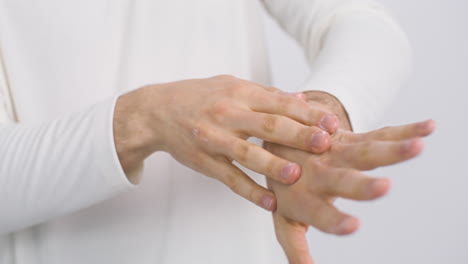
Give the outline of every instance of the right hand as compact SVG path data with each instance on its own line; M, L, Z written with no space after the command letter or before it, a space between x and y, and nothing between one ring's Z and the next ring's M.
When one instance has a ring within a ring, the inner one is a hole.
M423 146L422 138L432 133L435 127L434 121L423 122L393 127L388 127L366 133L358 134L341 129L332 135L332 146L324 153L317 155L275 144L265 142L265 147L278 156L295 161L302 165L302 177L292 187L268 180L268 185L275 194L278 201L278 205L273 217L277 237L291 264L302 263L313 263L307 242L306 235L309 226L313 226L321 231L338 235L345 235L355 232L359 226L359 220L355 217L338 210L334 204L335 198L340 198L363 201L373 200L386 194L391 186L388 179L367 177L362 171L369 170L402 162L410 159L422 152Z
M114 119L114 131L118 154L124 170L134 168L153 152L166 151L181 163L203 174L221 181L237 194L270 211L275 209L276 201L272 192L259 185L232 163L234 161L275 181L285 184L292 184L300 178L301 170L299 165L274 155L257 145L245 140L250 137L255 137L282 145L315 153L325 152L330 147L330 137L327 132L332 133L336 131L339 125L336 117L325 109L311 105L297 97L285 94L274 88L266 87L247 81L228 76L217 76L212 78L188 80L164 84L150 85L121 96L117 103Z

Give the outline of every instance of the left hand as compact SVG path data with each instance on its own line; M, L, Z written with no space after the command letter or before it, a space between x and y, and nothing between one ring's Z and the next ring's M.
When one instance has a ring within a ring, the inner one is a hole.
M117 100L113 122L115 143L118 156L123 169L127 173L141 166L144 160L153 153L159 151L167 152L180 163L211 178L221 181L234 192L264 209L271 211L275 209L276 203L273 193L258 184L240 169L233 161L247 168L286 184L291 184L296 181L300 174L300 167L296 164L275 156L257 145L245 140L251 136L314 153L324 152L329 146L329 133L333 133L338 127L338 119L327 111L311 105L300 99L280 93L277 89L267 87L231 76L222 75L209 78L185 80L175 82L149 85L135 90L121 96ZM139 178L129 177L134 183L138 183Z
M321 154L312 154L299 150L276 144L266 142L265 147L274 154L302 165L302 176L294 185L289 186L267 179L269 187L275 194L277 198L277 210L273 213L276 235L291 264L309 264L314 262L310 256L306 236L306 231L310 225L324 232L340 235L350 234L359 228L359 219L339 211L333 205L334 200L338 197L355 200L373 200L386 194L390 187L390 181L386 179L377 179L366 176L361 171L398 163L412 158L421 153L423 146L421 138L430 134L434 128L434 121L427 121L418 123L394 127L389 127L362 134L358 134L341 129L332 135L331 149ZM340 120L341 124L346 124L345 120Z

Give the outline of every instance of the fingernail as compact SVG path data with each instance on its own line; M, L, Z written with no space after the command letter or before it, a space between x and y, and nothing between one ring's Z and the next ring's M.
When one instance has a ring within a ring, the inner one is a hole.
M262 200L262 204L264 208L271 211L272 209L273 211L273 206L274 198L268 195L267 195L265 196L264 196Z
M281 172L281 176L285 181L286 183L290 183L294 182L295 179L297 174L298 174L299 167L297 164L293 163L289 163L284 167L283 168Z
M339 122L336 116L334 115L328 115L321 119L319 126L321 126L319 127L327 131L332 132L336 131L338 128Z
M310 147L316 150L321 150L326 143L326 142L328 139L328 135L325 131L321 131L316 133L312 136L312 138L310 142Z

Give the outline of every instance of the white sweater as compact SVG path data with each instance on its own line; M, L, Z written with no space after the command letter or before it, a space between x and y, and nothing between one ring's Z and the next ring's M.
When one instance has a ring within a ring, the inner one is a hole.
M112 131L113 111L117 95L147 84L228 74L265 84L269 84L269 71L261 20L262 4L287 32L301 44L311 65L311 74L301 90L325 90L337 96L349 111L354 128L361 131L390 103L392 95L402 84L409 71L409 46L404 35L392 18L374 2L355 0L235 0L88 0L72 1L50 0L38 1L0 0L0 263L30 264L105 263L119 264L192 263L285 263L281 250L276 243L269 214L232 193L223 185L180 165L165 153L156 153L146 161L141 184L133 186L128 182L116 155Z

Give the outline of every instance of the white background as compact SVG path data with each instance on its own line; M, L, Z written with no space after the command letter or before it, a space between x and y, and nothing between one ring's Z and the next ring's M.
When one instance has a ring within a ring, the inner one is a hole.
M390 176L393 181L392 191L384 198L374 202L339 202L340 208L357 216L363 221L360 229L356 234L345 237L332 236L313 231L309 234L311 250L318 264L339 263L380 264L411 263L438 264L442 263L459 264L468 264L468 258L468 103L468 0L385 0L384 2L394 13L408 34L414 49L414 72L407 86L400 93L392 107L376 126L393 125L431 118L437 121L437 130L426 142L425 152L415 160L392 167L376 170L369 174L377 176ZM271 19L265 16L274 83L275 86L285 89L297 87L303 82L308 72L306 63L299 47L281 31Z

